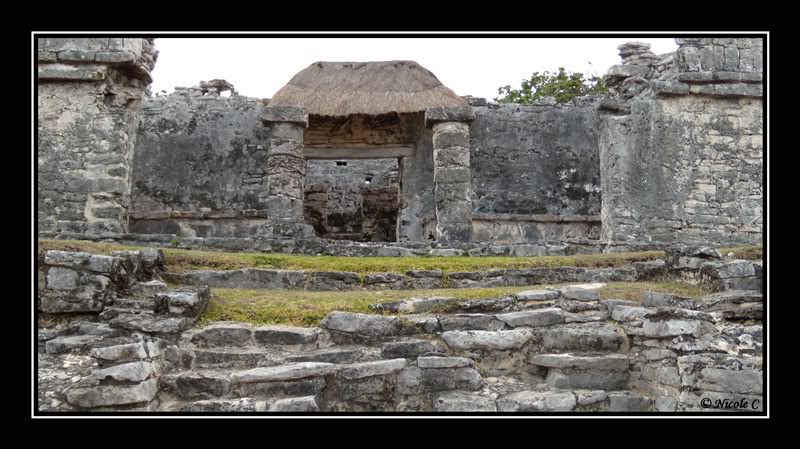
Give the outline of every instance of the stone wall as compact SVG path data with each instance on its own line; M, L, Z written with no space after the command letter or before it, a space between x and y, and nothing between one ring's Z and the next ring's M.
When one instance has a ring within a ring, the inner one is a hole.
M177 234L186 237L241 237L252 235L266 217L264 171L269 130L257 120L264 103L234 94L230 98L198 88L178 89L171 95L145 98L144 118L133 163L131 231L141 233ZM585 99L563 106L548 104L521 107L478 104L474 109L477 118L470 128L475 239L501 243L562 241L566 239L596 239L599 234L600 186L596 137L592 128L595 99ZM401 186L397 241L424 242L435 239L432 131L424 128L421 123L403 122L402 140L416 139L415 156L400 158L398 179ZM321 177L339 176L343 182L336 181L333 196L342 200L328 198L329 214L331 201L344 208L342 223L353 222L347 211L356 213L360 188L344 180L349 171L372 173L372 187L381 182L385 160L349 160L347 170L331 161L308 162L307 182L313 193L325 193L318 187L335 180ZM323 212L308 212L306 221L319 224ZM324 127L307 137L319 144ZM358 234L359 230L343 228L333 233ZM383 142L390 137L375 136Z
M401 198L400 215L398 227L398 242L429 242L435 240L435 229L436 223L434 207L433 156L432 131L428 129L423 129L416 145L416 152L414 157L404 157L400 159L400 180Z
M722 244L758 243L762 240L763 113L760 39L677 39L680 47L676 54L662 55L657 63L635 60L610 68L608 78L614 95L601 105L602 114L598 122L603 192L602 239L619 241L699 241ZM635 43L620 47L624 55L633 51L646 54L649 46ZM672 65L674 70L656 71L658 65Z
M483 99L469 98L475 118L470 125L469 154L472 224L469 229L466 198L442 215L453 222L449 232L459 239L507 244L529 243L542 244L598 240L618 246L693 241L721 244L756 244L762 239L763 167L762 81L763 45L760 39L678 39L679 50L662 56L651 53L648 44L630 43L619 47L623 63L610 68L607 77L611 94L604 98L579 98L561 106L546 98L531 106L485 104ZM86 234L132 233L172 235L187 238L238 238L255 236L267 218L267 153L271 130L259 120L264 102L236 94L229 82L215 80L165 96L144 98L142 126L139 105L156 55L150 42L142 39L46 39L39 39L38 223L41 231ZM389 114L384 116L329 119L313 118L303 142L311 152L334 148L402 147L414 155L398 158L399 207L395 238L384 224L365 233L349 227L346 212L330 234L370 240L393 240L413 244L437 240L437 202L434 178L434 130L425 126L423 114ZM327 193L327 213L306 214L319 228L323 214L330 225L331 203L356 205L354 184L344 193L317 191L311 179L312 194ZM456 195L467 183L462 182L447 194ZM233 91L230 97L219 96L224 89Z
M499 243L530 242L560 242L569 239L595 239L599 237L601 193L597 136L594 129L597 98L581 98L563 105L556 105L546 99L535 105L491 105L475 108L476 118L471 127L471 158L473 166L473 238L477 241L495 241Z
M263 105L258 99L236 95L221 96L219 91L197 88L179 88L171 95L146 98L143 105L144 115L133 164L131 231L146 233L173 233L188 237L223 236L251 236L266 217L266 147L270 130L258 119Z
M127 232L130 201L131 162L137 138L136 131L140 117L141 100L151 80L150 73L154 66L157 55L151 39L131 38L70 38L37 38L37 154L38 158L37 199L37 220L39 231L62 231L88 233Z

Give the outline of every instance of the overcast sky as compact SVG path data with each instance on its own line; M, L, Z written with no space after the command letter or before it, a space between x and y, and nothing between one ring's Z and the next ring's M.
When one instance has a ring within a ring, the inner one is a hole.
M164 90L171 93L176 86L190 87L215 78L225 79L232 83L241 95L269 99L298 72L316 61L367 61L414 60L435 74L440 81L460 95L470 95L492 99L498 95L498 87L508 85L519 88L522 78L528 78L534 72L555 71L561 66L570 71L603 75L610 66L621 63L616 46L629 41L651 42L653 53L660 54L675 51L677 47L672 38L631 38L444 38L438 39L416 38L222 38L159 38L154 42L159 54L153 77L153 94Z

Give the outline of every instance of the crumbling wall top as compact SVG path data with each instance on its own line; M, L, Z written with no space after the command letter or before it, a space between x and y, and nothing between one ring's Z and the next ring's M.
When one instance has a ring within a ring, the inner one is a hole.
M675 38L679 48L674 52L656 56L650 50L650 44L639 42L629 42L619 46L622 64L612 66L605 75L610 95L600 103L599 109L619 113L628 113L630 100L658 96L687 95L691 94L722 97L761 97L763 93L763 38Z
M46 37L37 39L38 80L56 80L93 81L105 79L107 67L114 66L127 70L135 78L139 78L148 83L152 82L151 72L154 68L159 53L154 46L154 38L56 38Z

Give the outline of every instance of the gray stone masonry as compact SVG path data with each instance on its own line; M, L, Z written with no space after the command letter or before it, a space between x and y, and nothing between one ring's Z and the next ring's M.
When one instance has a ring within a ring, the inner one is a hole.
M446 243L471 241L472 236L472 195L469 142L470 138L468 122L442 121L433 124L434 175L435 194L436 226L437 241Z
M308 116L303 109L292 107L266 107L262 114L262 122L271 128L271 132L267 152L267 213L268 223L264 227L263 232L266 236L289 237L309 237L314 235L312 227L304 222L303 206L306 169L306 162L303 152L304 147L303 140L304 131L308 124Z

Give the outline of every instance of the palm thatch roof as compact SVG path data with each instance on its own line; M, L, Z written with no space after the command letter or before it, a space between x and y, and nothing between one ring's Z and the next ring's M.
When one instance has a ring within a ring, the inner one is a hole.
M296 106L305 108L308 114L313 115L342 117L357 114L372 115L420 112L432 107L464 107L467 102L442 84L433 73L413 61L384 61L380 62L316 62L297 74L273 96L269 103L272 106Z

